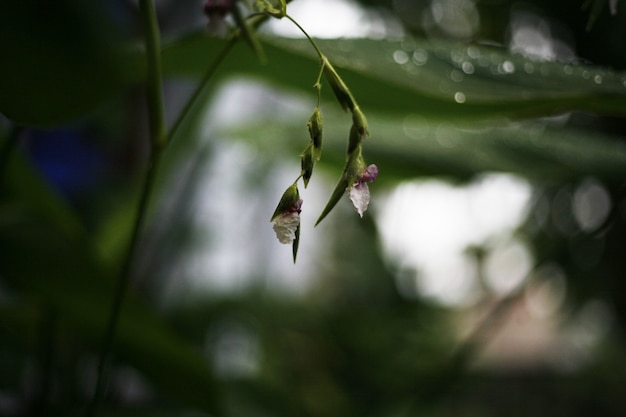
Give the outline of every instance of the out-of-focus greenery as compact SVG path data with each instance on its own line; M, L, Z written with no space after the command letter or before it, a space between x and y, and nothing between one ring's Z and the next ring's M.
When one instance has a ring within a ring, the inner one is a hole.
M367 114L372 135L364 144L365 156L382 170L375 193L381 195L401 182L419 178L443 178L459 185L488 172L508 172L531 182L537 197L528 219L517 233L529 242L536 265L558 264L566 276L567 296L559 315L559 329L567 328L590 301L606 306L605 332L590 357L565 370L548 365L479 367L484 348L526 296L523 288L495 302L487 293L476 307L493 302L493 308L468 336L459 336L458 322L473 309L445 308L397 286L403 268L384 258L376 223L368 215L362 220L338 211L332 227L322 228L327 243L307 273L315 279L305 294L289 295L263 285L275 272L260 260L248 287L229 295L198 292L164 307L167 286L176 285L181 265L200 239L191 219L202 183L202 164L209 164L223 132L207 131L205 122L218 88L238 77L254 78L280 92L294 92L314 100L312 85L319 71L317 56L304 40L260 37L268 62L263 66L243 41L235 46L178 129L157 183L160 191L135 264L133 290L124 303L100 415L107 416L470 416L622 416L626 407L623 387L626 380L626 280L625 172L626 53L623 49L624 4L619 1L617 16L601 10L587 31L588 14L572 1L529 2L450 0L416 1L360 1L376 13L393 15L404 25L403 39L328 39L319 42ZM0 414L8 416L82 415L94 386L96 362L139 191L136 180L144 168L146 137L143 85L145 66L137 14L132 2L59 1L3 2L0 6L0 128ZM163 55L167 110L176 118L189 83L195 84L227 43L202 33L201 1L157 2L164 36ZM288 157L296 163L306 141L306 120L265 113L263 117L229 129L228 134L257 152L245 194L261 186L270 167ZM506 49L516 17L530 14L570 47L577 59L534 60ZM561 226L572 219L572 207L556 204L590 178L609 194L612 206L603 224L591 231ZM333 101L329 88L323 88L324 153L319 172L337 172L343 164L347 117ZM457 38L430 21L439 12L459 13L469 7L481 17L473 33ZM480 266L486 248L472 248ZM224 222L237 222L242 213L233 213ZM241 251L241 260L259 256Z

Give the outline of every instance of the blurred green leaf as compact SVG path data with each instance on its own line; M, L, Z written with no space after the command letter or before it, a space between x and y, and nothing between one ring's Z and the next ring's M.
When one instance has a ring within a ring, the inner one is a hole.
M497 171L514 173L538 182L555 182L568 181L589 176L610 180L620 180L626 170L626 144L614 138L594 132L588 133L564 127L550 127L549 122L523 122L511 124L491 123L459 124L430 122L419 114L409 115L403 118L383 117L375 114L369 116L372 134L363 144L363 152L368 162L376 163L380 169L381 174L377 181L398 180L421 176L437 176L463 180L486 171ZM278 148L295 154L301 143L294 143L293 138L300 136L306 141L306 128L302 120L274 120L270 123L259 122L234 129L237 136L254 143L257 148L266 151L268 155L275 155ZM324 158L319 162L341 167L344 162L346 118L343 114L328 112L325 119L326 135Z
M29 298L41 300L58 312L59 318L76 328L87 343L97 348L101 341L113 294L113 280L109 279L111 274L98 264L90 251L90 245L82 239L67 236L54 226L23 208L12 205L5 205L0 208L0 273L6 282ZM202 358L166 325L165 321L145 306L136 295L130 294L123 307L115 344L115 352L137 369L160 391L168 394L189 406L213 413L217 410L216 385L207 361Z
M362 109L368 114L373 111L384 113L418 113L426 118L448 119L468 119L502 117L527 117L551 115L574 110L581 110L626 115L626 74L581 64L536 61L508 52L502 48L465 44L406 39L401 41L358 39L318 40L320 47L329 58L354 94ZM312 86L319 70L319 60L306 40L265 37L263 41L269 65L259 65L249 51L240 45L233 49L220 71L223 77L241 73L314 94ZM198 77L213 60L212 50L224 42L199 35L192 35L171 43L164 50L164 67L167 74Z
M27 125L48 125L66 122L83 114L119 90L123 77L121 66L124 61L118 51L119 43L109 16L103 2L82 0L61 0L53 1L3 1L0 6L0 49L2 53L2 64L0 68L0 112L17 123Z

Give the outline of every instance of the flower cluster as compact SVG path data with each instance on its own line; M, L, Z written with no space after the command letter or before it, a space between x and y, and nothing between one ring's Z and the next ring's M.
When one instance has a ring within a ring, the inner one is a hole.
M310 140L308 145L301 154L301 172L295 182L284 193L271 219L276 236L281 243L293 245L293 254L295 263L300 231L300 216L302 204L297 186L298 179L302 178L306 189L311 178L315 163L321 159L323 131L323 125L320 107L321 97L321 80L323 76L330 86L337 100L343 109L350 112L352 116L352 124L349 132L345 166L342 175L329 200L315 224L319 224L336 205L343 195L347 194L361 218L369 206L370 194L368 184L374 181L378 174L378 168L375 164L366 165L362 155L362 143L369 134L367 120L347 86L330 62L309 36L305 33L320 57L321 69L314 87L317 91L317 105L307 123ZM280 0L277 5L269 0L257 0L256 6L259 11L276 18L286 17L302 29L287 13L285 1Z

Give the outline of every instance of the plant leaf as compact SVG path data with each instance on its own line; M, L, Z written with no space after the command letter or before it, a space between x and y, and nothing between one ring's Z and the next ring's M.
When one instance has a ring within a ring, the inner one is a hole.
M66 236L54 226L19 206L0 206L0 273L5 283L14 289L43 301L58 313L60 319L69 324L86 343L94 348L99 347L110 309L113 292L113 282L108 271L98 265L84 240ZM189 406L214 413L218 410L214 378L208 364L132 293L125 300L114 345L114 352L139 370L156 388Z
M423 117L441 119L469 119L503 117L522 118L551 115L577 110L626 115L626 74L582 64L536 61L511 53L501 48L449 42L439 42L408 39L397 42L363 39L318 40L317 42L353 93L360 106L368 115L375 111L382 113L418 113ZM273 38L262 38L269 64L262 67L244 48L234 48L221 69L221 75L246 74L310 93L310 83L302 80L315 80L319 69L319 59L306 40ZM164 63L166 72L171 75L199 76L214 58L205 52L215 46L215 41L194 35L169 44L164 51Z

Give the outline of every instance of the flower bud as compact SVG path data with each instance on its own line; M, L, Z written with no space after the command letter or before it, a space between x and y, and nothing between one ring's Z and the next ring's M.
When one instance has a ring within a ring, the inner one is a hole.
M312 145L309 145L301 155L301 174L303 178L305 188L306 188L310 179L311 178L315 162L313 157L314 149Z
M356 104L348 88L327 59L323 56L322 62L324 75L329 83L338 101L344 110L348 110L353 111L356 106Z
M283 194L275 211L272 216L270 221L274 221L277 217L284 213L292 211L296 211L300 212L300 209L302 202L300 199L299 191L295 183L287 188Z
M353 124L350 130L348 143L347 152L348 155L352 155L356 150L360 148L361 140L362 142L362 137L359 132L357 127Z
M361 153L360 145L356 152L351 153L346 163L344 170L344 174L348 181L349 186L353 184L358 181L366 167L364 160Z
M353 119L353 123L359 133L363 139L369 135L368 125L367 124L367 120L365 116L357 105L352 112Z
M314 112L307 122L309 133L313 146L313 157L319 161L321 157L323 132L322 127L322 120L321 113L319 107L316 107Z
M279 0L272 2L268 0L256 0L255 5L256 9L260 12L266 13L276 18L280 19L286 16L286 0ZM272 3L278 3L275 5Z

